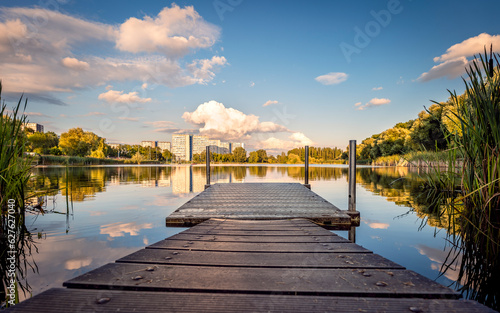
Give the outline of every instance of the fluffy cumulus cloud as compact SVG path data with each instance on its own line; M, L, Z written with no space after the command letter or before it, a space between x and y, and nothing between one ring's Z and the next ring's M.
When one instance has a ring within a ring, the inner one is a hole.
M387 104L391 102L391 100L386 98L373 98L367 103L363 105L362 104L361 102L354 103L357 110L364 110L370 107L374 107L381 106Z
M0 8L0 59L4 92L17 94L23 92L33 100L43 101L61 105L66 104L57 97L57 92L72 92L79 89L110 84L108 82L137 81L139 87L144 84L167 86L173 88L195 84L205 84L213 79L217 70L228 63L224 56L216 56L206 59L197 59L187 62L181 59L187 53L209 48L219 39L220 31L218 27L207 22L191 7L180 7L174 4L170 7L164 8L156 17L130 18L121 25L112 25L86 20L59 12L38 8ZM108 56L92 55L78 56L79 49L88 45L99 46ZM127 52L125 57L123 51Z
M99 95L98 98L99 100L103 100L109 103L143 103L150 102L152 98L141 98L138 94L138 92L131 92L124 94L124 92L122 91L108 90L108 91Z
M294 132L286 139L280 139L275 137L271 137L265 140L259 142L255 144L255 147L259 149L265 149L274 152L291 150L291 149L299 147L303 147L307 145L312 145L315 143L304 134L300 132Z
M340 72L332 72L327 74L316 77L315 80L319 82L324 85L332 85L341 83L347 80L348 76L348 74Z
M439 78L446 77L449 79L453 79L465 73L465 69L470 61L470 57L483 53L485 48L489 49L492 44L495 52L500 52L500 35L490 35L486 33L483 33L477 36L469 38L448 48L446 52L442 55L434 58L433 61L438 64L432 67L429 71L422 74L417 80L424 82Z
M272 122L261 122L258 116L252 114L248 115L240 111L233 108L227 108L221 103L214 101L210 101L199 105L195 111L191 112L185 112L182 117L186 121L199 127L199 134L206 135L213 137L222 138L226 140L234 140L243 138L255 133L262 133L285 132L289 131L286 127Z
M263 104L263 108L264 107L271 105L280 103L276 100L268 100L267 102Z
M78 71L87 70L89 69L89 65L87 62L81 61L75 58L67 57L63 59L62 58L62 63L65 67Z
M211 47L220 36L220 28L207 22L190 6L183 8L173 4L171 8L166 7L155 17L146 16L142 19L130 18L121 25L118 32L116 44L117 48L124 51L136 53L141 52L159 52L170 57L180 57L194 49Z

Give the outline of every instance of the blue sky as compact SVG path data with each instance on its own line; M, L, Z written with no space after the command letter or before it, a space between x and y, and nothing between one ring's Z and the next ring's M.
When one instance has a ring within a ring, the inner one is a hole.
M12 104L23 92L30 99L27 110L30 121L43 124L46 130L60 134L74 127L80 127L106 138L108 143L138 143L142 140L170 141L173 133L203 134L219 139L245 142L248 150L263 148L275 152L305 145L346 147L350 139L360 140L415 117L432 100L443 101L448 98L447 89L463 92L462 76L466 63L492 43L495 51L500 52L500 22L496 15L500 10L500 2L496 1L279 1L219 0L210 1L142 2L49 0L45 1L2 1L0 9L0 76L3 86L3 96Z

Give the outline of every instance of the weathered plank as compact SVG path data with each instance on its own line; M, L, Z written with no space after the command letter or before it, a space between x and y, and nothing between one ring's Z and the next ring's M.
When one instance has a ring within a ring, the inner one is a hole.
M239 267L299 268L347 268L366 269L370 268L387 269L405 269L402 266L373 253L344 254L326 253L294 253L290 254L282 253L236 252L193 251L179 250L149 249L143 249L115 261L122 263L137 263L158 264L204 266Z
M301 184L293 183L245 183L241 184L215 184L198 195L173 212L166 220L167 225L194 225L210 218L225 218L259 220L287 219L292 218L306 218L316 221L329 223L344 229L351 226L351 218L346 212L342 211Z
M441 313L491 313L496 312L473 301L440 299L409 299L334 297L322 296L294 296L274 294L267 295L253 294L186 293L182 292L171 293L165 292L146 292L103 290L82 290L55 288L46 291L36 297L25 301L5 311L6 312L29 313L35 312L40 313L58 312L73 313L137 312L147 313L166 312L204 312L208 313L231 312L339 312L349 313L370 312L385 312L389 313L412 312Z
M349 269L327 269L261 268L186 266L177 265L173 266L161 265L150 266L145 264L111 263L68 281L62 285L71 288L139 290L149 291L172 291L195 292L254 293L267 294L277 293L284 294L309 295L388 297L454 298L459 298L460 294L412 271L394 269L388 270L372 269L357 270Z
M253 236L257 235L262 236L294 236L299 235L322 236L332 236L333 234L327 230L320 228L315 228L303 230L251 230L241 229L237 230L223 229L208 229L194 228L193 229L189 229L181 233L185 234L206 235L218 235L241 236Z
M237 235L211 235L207 234L202 237L196 234L191 234L181 233L167 238L170 240L197 241L232 242L246 242L275 243L285 242L292 243L322 243L335 242L339 243L344 242L349 242L348 240L342 237L333 235L328 236L324 235L319 236L303 235L298 235L294 236L290 235L270 235L266 236L252 235L239 236Z
M337 243L333 242L329 243L289 243L285 242L281 243L275 243L265 242L261 243L251 242L226 242L204 241L190 241L172 240L166 239L151 245L147 248L158 249L169 249L207 251L221 251L244 252L270 252L293 253L298 252L321 253L344 253L348 252L355 253L357 252L366 253L370 251L358 245L351 243Z

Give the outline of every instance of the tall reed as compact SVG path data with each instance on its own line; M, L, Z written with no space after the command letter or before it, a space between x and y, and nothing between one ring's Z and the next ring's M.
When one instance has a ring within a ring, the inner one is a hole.
M29 268L36 269L34 262L29 262L33 240L25 225L25 187L30 176L31 164L31 159L25 156L26 138L23 128L27 117L23 114L27 104L27 100L23 101L22 96L17 104L9 114L6 104L1 99L2 84L0 80L0 101L1 105L0 114L0 206L1 210L0 245L0 269L3 287L0 291L0 300L10 304L18 302L18 290L29 291L30 287L25 280L26 272ZM15 299L6 299L7 295L15 295ZM11 275L13 267L15 267L15 275Z
M459 289L468 297L479 301L495 309L500 309L500 192L500 72L498 56L485 51L484 55L475 58L467 69L467 76L464 80L466 89L463 96L457 96L455 92L450 92L451 100L457 109L452 118L462 131L450 134L451 141L457 151L449 152L463 156L463 163L456 169L460 174L461 193L455 198L451 206L452 216L459 215L452 226L458 236L450 235L449 240L454 248L443 269L444 270L456 263L460 264L458 281L461 285Z

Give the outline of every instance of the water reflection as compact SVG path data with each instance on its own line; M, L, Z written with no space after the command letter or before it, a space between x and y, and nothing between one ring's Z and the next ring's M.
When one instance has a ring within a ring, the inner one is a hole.
M165 228L165 217L199 192L204 190L206 175L204 166L105 166L101 167L70 167L36 168L28 186L32 192L45 193L35 201L45 205L44 214L32 214L27 217L27 227L31 231L42 235L39 239L39 253L35 258L40 269L40 275L31 275L30 280L34 295L50 287L60 287L62 282L131 253L149 244L165 238L183 230ZM405 168L377 168L365 167L357 169L358 197L358 209L361 213L361 225L357 231L358 243L404 266L432 279L436 278L449 250L442 251L445 243L444 237L449 224L447 216L443 214L431 195L421 193L422 174ZM304 168L300 166L213 166L211 170L211 183L274 182L304 182ZM310 180L313 191L342 209L347 209L347 166L310 166ZM458 275L451 270L437 281L449 285ZM443 236L435 236L439 229L443 229Z

